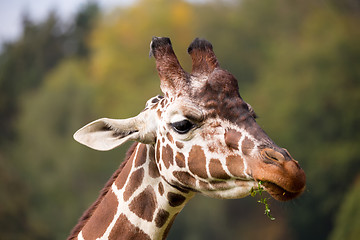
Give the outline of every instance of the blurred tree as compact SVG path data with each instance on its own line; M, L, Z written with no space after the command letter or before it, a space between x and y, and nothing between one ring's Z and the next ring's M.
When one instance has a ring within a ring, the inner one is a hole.
M23 106L23 111L18 123L19 139L16 147L17 151L12 154L12 158L15 162L15 166L18 172L22 176L28 190L31 207L27 212L30 218L48 239L64 239L77 218L81 215L81 210L85 209L88 202L81 199L73 203L71 193L76 193L85 198L92 193L90 188L98 185L89 178L84 182L83 177L89 170L92 174L95 170L100 177L107 172L107 178L111 173L105 169L110 165L88 160L97 155L84 148L79 148L75 142L70 139L75 130L90 118L93 118L94 109L92 108L95 91L89 81L86 64L78 60L68 60L63 62L48 75L43 86L34 94L27 95L27 100Z
M103 109L103 114L117 117L121 116L125 117L136 114L143 108L146 101L150 96L159 94L159 82L154 65L154 61L150 60L147 56L149 49L149 44L153 36L167 36L174 40L173 42L174 48L181 62L185 67L189 67L189 61L182 60L186 57L189 60L186 51L188 44L192 41L194 34L193 20L195 13L189 3L179 0L173 0L169 1L161 0L156 1L142 0L136 4L125 9L118 9L102 19L94 31L91 37L92 56L91 61L91 68L98 88L100 89L101 93L97 102L99 109Z
M0 183L0 193L1 191L0 200L1 205L0 210L0 218L1 238L10 240L23 239L43 239L44 236L35 227L32 223L29 217L28 211L31 207L29 199L29 195L21 178L12 168L7 162L8 160L0 156Z
M340 210L337 215L335 227L332 231L332 233L330 236L330 240L343 240L341 239L353 240L358 239L360 234L360 210L359 206L360 198L360 181L359 175L357 179L350 189L344 198L344 200L341 205Z
M75 17L74 22L70 27L70 28L66 33L66 39L64 43L64 51L69 55L74 55L80 57L88 57L90 49L89 48L89 36L95 25L97 21L100 14L100 9L97 3L93 1L90 1L85 4L81 5L79 10Z
M44 88L43 83L46 75L64 58L76 55L85 56L85 35L90 31L97 8L95 4L84 5L79 12L74 25L69 27L59 21L55 13L51 12L46 20L39 23L34 23L27 14L23 16L23 34L20 39L12 43L7 43L0 56L0 125L1 129L0 140L0 166L1 176L0 187L2 194L0 201L1 208L0 215L0 228L5 239L54 239L51 235L46 222L50 219L56 220L49 210L47 218L39 211L44 209L52 200L49 193L41 184L46 184L41 177L44 173L37 162L45 159L36 159L41 155L46 155L43 148L31 148L37 140L45 140L41 144L45 143L60 136L67 139L68 135L64 136L62 126L68 124L54 121L52 126L59 131L51 132L41 138L37 138L37 130L42 127L42 120L38 121L39 125L34 122L34 126L29 125L28 131L19 128L19 123L23 123L23 118L26 111L25 121L41 116L43 121L51 118L48 116L57 116L56 106L49 107L48 115L42 115L42 108L24 107L24 103L30 104L36 96L39 88ZM78 46L76 51L69 51L69 41L76 42ZM31 133L32 138L24 139L24 134ZM50 104L54 102L48 101L43 97L44 101ZM52 159L50 155L47 155L48 161ZM62 182L59 178L55 178L58 182ZM38 206L45 205L43 209ZM19 146L23 150L19 152ZM66 221L69 225L71 221ZM65 106L62 110L66 111ZM78 124L82 124L85 120Z
M97 17L98 11L98 6L91 2L82 6L75 18L75 22L68 27L60 21L55 11L49 13L48 17L42 22L38 23L34 23L28 14L23 15L23 33L19 40L13 43L8 43L3 47L3 51L0 56L0 126L2 130L0 137L0 146L11 139L14 139L16 134L14 125L19 109L18 110L20 96L39 87L48 71L52 69L62 58L69 56L87 56L87 44L86 39L93 24Z
M9 43L4 46L3 52L0 57L0 127L2 130L0 137L0 145L7 141L14 138L15 134L13 124L18 112L19 97L26 91L36 88L41 84L44 74L56 64L64 55L62 51L62 43L64 39L61 33L58 19L55 13L50 13L47 19L43 22L35 25L26 14L23 21L23 34L19 40L14 43Z

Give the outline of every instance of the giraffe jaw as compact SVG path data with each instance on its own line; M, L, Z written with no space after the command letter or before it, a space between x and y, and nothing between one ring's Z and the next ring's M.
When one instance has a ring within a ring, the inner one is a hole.
M268 181L256 180L236 180L236 186L215 190L201 190L200 192L205 195L209 197L221 199L236 199L243 198L249 196L252 190L258 188L259 181L261 181L261 186L270 194L273 199L280 201L286 201L291 200L297 197L302 194L305 189L305 187L298 191L294 191L294 192L286 190L278 185L274 183Z
M250 194L251 190L257 188L258 184L257 181L251 180L234 180L232 185L231 187L214 190L201 190L201 193L209 197L221 199L237 199L246 197Z
M271 182L265 181L260 181L263 183L261 184L268 193L275 199L279 201L286 201L291 200L297 197L302 194L305 189L305 187L297 191L291 192L292 191L288 191L276 184Z

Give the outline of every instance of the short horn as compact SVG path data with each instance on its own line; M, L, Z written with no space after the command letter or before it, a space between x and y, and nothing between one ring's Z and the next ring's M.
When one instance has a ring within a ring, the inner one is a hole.
M161 82L160 86L165 95L175 95L177 91L183 90L189 78L188 74L184 71L179 62L173 50L171 42L169 38L163 37L153 37L152 41L150 45L150 56L154 56L156 62L156 66Z
M215 68L219 67L219 63L218 62L211 43L208 40L196 38L190 45L188 48L188 52L190 55L192 59L192 73L193 75L200 74L209 74L213 72Z

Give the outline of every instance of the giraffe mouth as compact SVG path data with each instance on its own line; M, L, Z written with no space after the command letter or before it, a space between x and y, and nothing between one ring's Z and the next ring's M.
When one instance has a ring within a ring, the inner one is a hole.
M305 173L296 160L293 159L285 149L275 150L271 148L266 148L261 151L261 158L256 161L251 161L249 165L250 167L250 176L257 182L261 182L261 184L270 195L275 199L281 201L287 201L296 198L304 192L306 185L306 177Z
M288 201L293 199L297 197L302 194L305 189L305 187L297 191L289 191L274 183L267 181L261 181L261 184L268 193L275 199L279 201Z

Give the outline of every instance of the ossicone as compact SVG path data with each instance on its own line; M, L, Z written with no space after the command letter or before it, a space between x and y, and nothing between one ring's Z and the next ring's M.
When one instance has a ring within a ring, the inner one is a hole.
M194 75L208 75L214 71L214 69L219 67L219 64L216 57L215 53L214 53L212 44L208 41L204 39L202 39L196 38L190 45L188 48L188 52L190 55L192 59L192 72L190 72Z

